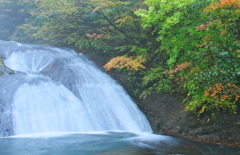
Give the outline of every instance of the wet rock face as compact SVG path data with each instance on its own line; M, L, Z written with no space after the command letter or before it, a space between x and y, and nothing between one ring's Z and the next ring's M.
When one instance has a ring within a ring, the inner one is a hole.
M4 104L4 103L0 98L0 119L1 117L0 122L0 126L4 128L1 128L0 133L0 137L2 137L9 136L13 134L12 125L12 119L7 119L10 118L11 118L11 116L6 104Z
M163 93L161 94L154 94L145 99L140 101L139 105L144 112L145 112L149 119L152 125L153 130L158 133L164 132L183 133L188 132L190 127L194 127L199 125L200 123L195 117L194 115L189 112L184 111L184 106L181 102L181 97L177 94L173 94Z
M186 136L193 136L200 139L207 139L212 142L216 141L220 141L226 143L240 143L240 123L236 123L240 121L240 115L235 115L221 114L221 118L219 120L207 122L208 116L203 116L202 118L198 118L192 113L184 110L184 105L182 102L181 95L175 94L162 93L160 94L152 94L147 98L143 100L139 100L138 103L139 106L147 116L155 133L167 133Z
M0 126L4 126L0 132L0 137L2 137L9 136L13 134L12 123L12 119L7 119L10 118L11 118L11 113L7 107L6 102L1 99L0 100ZM14 74L14 71L13 71L7 67L5 66L4 61L4 57L0 55L0 76L8 75L10 74ZM1 86L2 88L2 85Z
M14 71L5 66L4 61L4 57L0 55L0 76L5 75L13 74L14 72Z
M136 102L139 107L144 113L147 117L150 123L154 133L161 133L174 134L183 136L187 136L193 138L206 139L209 141L215 142L220 141L228 143L238 143L240 147L240 110L238 115L232 115L222 114L219 122L214 122L206 123L207 118L203 118L199 119L192 113L184 110L184 105L182 102L183 94L168 94L170 93L153 94L149 96L145 99L140 99L138 96L134 95L135 88L132 84L128 79L129 76L123 72L111 71L107 72L122 85L130 95ZM94 60L98 65L102 66L106 63L109 58L105 56L94 53L91 55L86 52L87 55Z
M208 117L204 116L199 119L192 113L184 110L184 104L182 103L183 95L175 93L176 94L163 93L157 94L153 94L144 99L141 99L134 95L134 88L128 79L128 74L116 72L114 71L109 72L120 84L124 86L127 91L134 99L141 110L144 112L148 119L154 132L157 133L161 133L172 134L191 137L194 138L204 139L208 141L214 142L233 143L240 143L240 115L235 115L221 114L221 118L217 121L211 122L207 122Z

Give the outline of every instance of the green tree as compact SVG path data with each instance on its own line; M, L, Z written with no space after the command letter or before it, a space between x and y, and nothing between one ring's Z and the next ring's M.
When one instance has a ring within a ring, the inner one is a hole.
M14 32L17 26L22 24L23 23L26 16L26 14L23 14L21 11L21 10L23 7L18 0L0 0L0 39L4 40L8 40L8 39Z
M231 113L236 113L239 102L239 59L236 54L239 49L239 1L231 0L211 1L189 0L179 1L175 0L169 1L146 0L145 3L150 7L146 10L140 10L136 12L142 19L142 26L146 29L152 29L153 34L158 35L157 39L161 44L158 51L169 57L165 63L167 65L163 67L164 62L160 63L150 73L157 71L154 75L148 74L143 77L144 84L148 84L156 80L156 76L159 84L154 83L148 89L157 91L165 88L163 83L167 84L171 83L173 91L182 91L188 93L186 109L196 112L199 115L206 111L227 111ZM218 85L222 90L217 90L217 93L213 94L214 89L218 89ZM175 86L177 84L177 90Z
M32 15L27 19L25 24L20 26L11 39L20 41L29 42L46 43L52 45L68 45L83 49L92 49L105 53L111 54L115 52L126 53L129 49L128 45L136 44L140 42L139 40L144 39L141 36L141 29L137 18L133 11L134 7L140 5L141 1L127 1L105 0L89 0L85 1L73 0L72 1L66 0L61 0L57 1L53 0L47 0L31 1L31 4L27 0L23 1L27 7L23 10L27 13Z
M131 75L131 79L137 88L136 92L143 97L153 93L166 91L171 92L177 91L186 94L186 109L194 112L199 115L205 112L209 111L217 113L224 111L231 113L236 113L239 103L239 97L240 93L239 84L240 73L239 60L239 17L240 11L239 0L160 0L145 0L143 6L143 1L129 0L118 1L116 0L87 0L83 1L75 0L37 0L33 1L27 0L9 1L0 1L0 6L6 8L16 8L25 18L25 23L19 26L11 37L11 39L23 42L40 43L61 46L69 46L99 53L113 59L105 66L108 69L113 68L124 69L128 70Z

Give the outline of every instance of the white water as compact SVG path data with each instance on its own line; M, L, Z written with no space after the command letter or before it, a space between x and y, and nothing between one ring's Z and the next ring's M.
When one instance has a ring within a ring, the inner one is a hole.
M96 131L119 130L135 132L152 132L150 125L146 118L127 94L124 89L82 54L78 54L71 50L55 48L43 46L29 45L25 45L12 42L8 42L0 41L0 55L5 57L4 63L9 68L15 71L15 74L2 76L0 78L0 135L15 135L41 133L56 132L89 132Z

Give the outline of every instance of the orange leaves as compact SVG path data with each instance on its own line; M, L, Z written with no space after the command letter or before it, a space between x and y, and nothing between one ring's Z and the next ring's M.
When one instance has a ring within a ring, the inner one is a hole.
M203 39L203 43L205 44L210 42L212 37L210 35L206 35Z
M223 110L233 114L236 114L237 112L237 103L239 103L240 95L240 88L235 84L231 82L224 82L222 83L218 83L214 85L204 92L204 96L206 100L208 103L212 103L211 106L215 107L215 108Z
M200 26L196 27L196 30L201 31L205 30L209 30L209 26L213 25L212 24L212 20L210 21L205 24L201 24Z
M227 34L227 32L228 31L224 30L220 33L221 36Z
M106 34L102 34L92 33L94 34L85 33L85 36L90 38L99 39L106 37Z
M146 61L146 59L140 56L139 56L134 59L133 57L128 57L122 56L120 57L116 57L112 59L105 65L104 64L104 69L107 70L109 70L113 68L117 68L121 69L125 68L131 70L138 70L146 68L140 63L142 63Z
M201 26L196 27L197 32L198 31L209 30L208 26L204 24L199 25Z
M238 0L221 0L220 3L222 6L230 6L236 8L236 7L240 7L240 1Z
M204 95L205 97L209 97L213 99L212 100L220 99L221 103L222 102L229 99L232 100L238 101L240 98L240 88L238 86L231 82L228 82L224 83L218 83L214 85L207 90L205 91Z
M196 45L196 47L201 48L205 46L206 45L202 44L200 45Z
M92 38L94 38L98 35L95 33L91 34L87 33L85 33L86 36Z
M220 20L213 20L211 17L210 21L209 21L205 24L201 24L201 25L196 27L196 30L199 31L208 31L210 26L214 23L212 22L218 22L216 23L218 26L222 24Z
M184 62L183 64L177 65L176 65L174 69L169 71L170 70L166 70L165 73L170 74L176 73L177 72L183 69L188 67L190 64L189 62Z
M221 4L219 2L215 2L206 7L203 11L206 12L210 12L212 10L216 10L217 8L221 8Z
M212 37L210 35L206 35L202 40L202 44L196 45L196 47L201 48L205 46L205 45L210 43ZM223 35L222 33L221 35Z
M203 11L206 12L210 12L217 9L222 9L227 7L232 8L239 8L240 6L240 0L220 0L219 2L215 2L206 7Z
M121 19L119 19L116 21L114 22L116 23L120 26L125 23L127 19L129 20L133 18L131 16L127 16Z

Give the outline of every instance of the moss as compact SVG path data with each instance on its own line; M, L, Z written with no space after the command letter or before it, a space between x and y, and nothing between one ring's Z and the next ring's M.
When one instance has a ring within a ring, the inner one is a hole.
M14 74L14 71L13 70L9 70L8 73L9 74Z
M0 58L0 66L5 66L5 65L3 61L1 56Z

